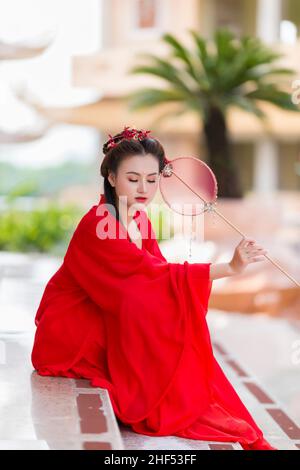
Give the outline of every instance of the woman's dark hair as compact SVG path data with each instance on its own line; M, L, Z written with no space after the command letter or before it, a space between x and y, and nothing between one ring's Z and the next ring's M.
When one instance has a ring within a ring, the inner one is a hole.
M103 147L104 158L100 167L100 173L104 178L104 192L105 198L108 204L112 204L115 208L117 221L119 219L119 215L116 198L115 188L110 183L108 179L109 173L112 172L116 174L119 166L122 161L129 156L150 154L157 158L159 165L159 173L163 170L166 160L164 148L158 140L153 138L147 137L141 140L129 139L124 139L121 132L113 136L113 142L118 145L111 147L107 144L111 143L111 139L104 144Z

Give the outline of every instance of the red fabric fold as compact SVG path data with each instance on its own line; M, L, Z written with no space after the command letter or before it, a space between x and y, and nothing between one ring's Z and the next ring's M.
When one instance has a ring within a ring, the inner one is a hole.
M48 282L42 297L35 319L37 327L32 353L32 364L39 374L46 375L88 378L93 386L107 388L117 418L138 432L150 435L178 435L194 439L242 442L244 448L273 448L264 439L262 433L228 381L214 357L206 319L208 303L212 285L209 275L211 263L169 263L162 255L150 221L143 210L134 215L143 236L143 245L141 251L135 244L130 242L127 231L106 208L103 194L98 205L92 207L79 223L73 235L61 266ZM109 238L98 238L103 233L104 221L109 228L116 226L117 232L109 231Z

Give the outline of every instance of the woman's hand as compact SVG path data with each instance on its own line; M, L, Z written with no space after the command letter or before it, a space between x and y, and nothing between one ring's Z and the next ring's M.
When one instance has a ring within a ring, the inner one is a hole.
M266 259L263 255L269 253L264 248L257 244L254 239L244 238L240 242L235 249L233 257L229 264L233 274L239 274L244 271L248 264L256 262L263 261Z
M264 255L269 252L256 243L254 239L243 238L240 242L235 249L233 257L231 261L226 263L219 263L210 265L210 280L218 279L239 274L247 267L247 265L254 262L263 261L266 259Z

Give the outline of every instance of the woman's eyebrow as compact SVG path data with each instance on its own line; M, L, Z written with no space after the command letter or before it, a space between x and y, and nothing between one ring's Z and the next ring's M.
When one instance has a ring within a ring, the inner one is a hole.
M133 171L128 171L130 172L126 172L126 174L132 173L140 176L141 174L138 173ZM155 172L153 173L146 175L148 176L156 175L159 173Z

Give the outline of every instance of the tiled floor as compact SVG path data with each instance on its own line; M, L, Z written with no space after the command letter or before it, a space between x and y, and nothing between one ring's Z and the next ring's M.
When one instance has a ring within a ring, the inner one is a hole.
M217 450L243 450L239 443L220 443L187 439L174 436L155 437L138 434L131 431L129 427L122 425L120 425L121 434L125 445L125 449L144 450L175 450L173 449L182 450L213 450L215 445ZM221 446L225 449L220 449Z
M34 331L33 317L46 282L60 264L58 259L41 256L32 257L0 253L0 449L125 449L240 450L240 444L222 444L185 439L174 436L162 437L151 437L134 433L127 426L119 425L114 416L107 391L89 387L87 381L60 378L40 377L33 371L30 361L30 354ZM300 363L295 362L294 349L300 339L300 330L297 323L290 324L285 320L272 318L262 315L251 316L209 311L208 319L216 357L227 376L265 434L266 438L277 448L300 450Z

